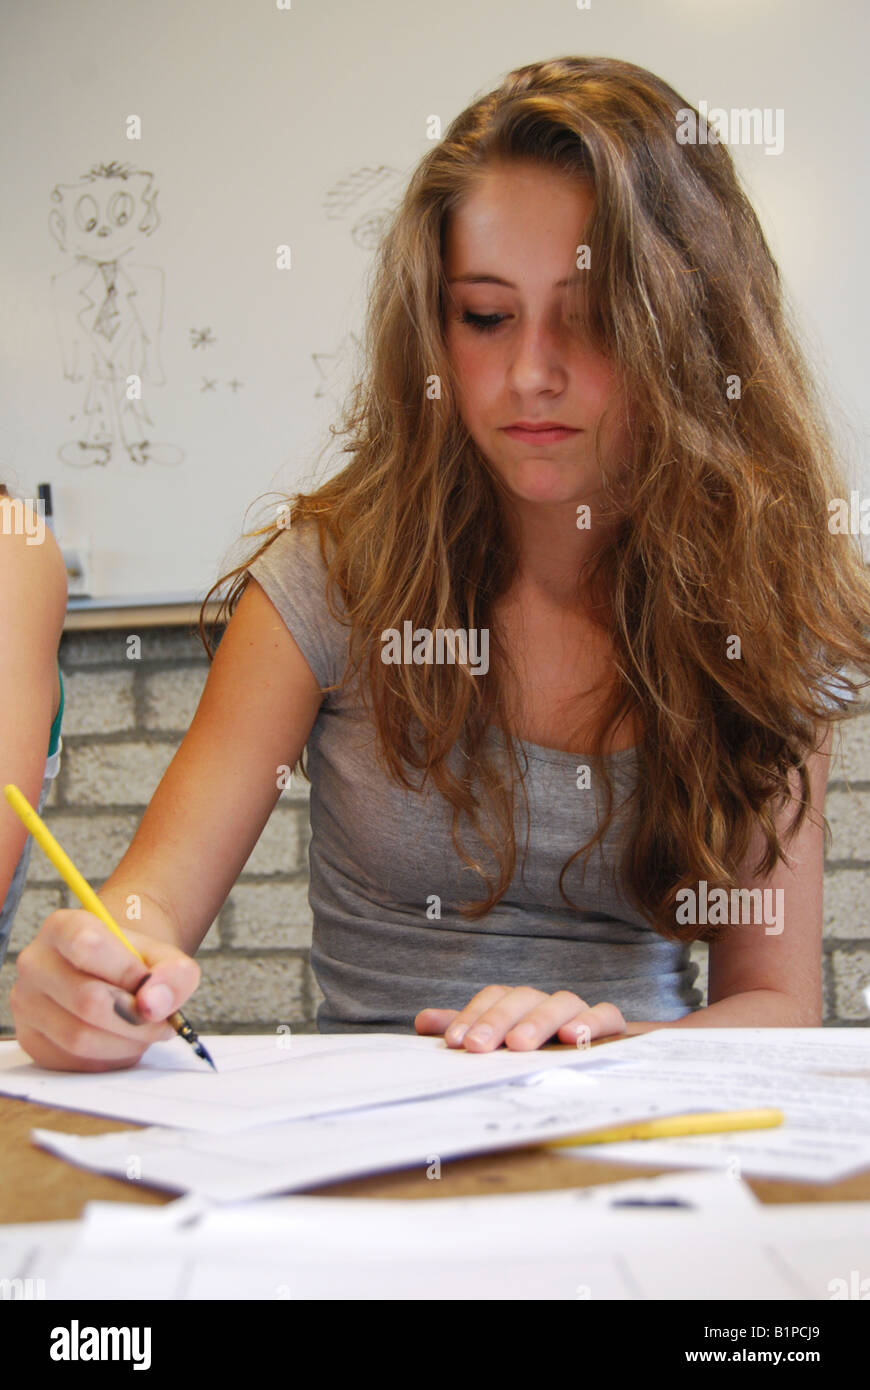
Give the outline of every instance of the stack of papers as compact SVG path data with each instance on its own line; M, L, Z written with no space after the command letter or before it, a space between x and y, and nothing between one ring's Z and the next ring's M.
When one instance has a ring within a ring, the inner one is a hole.
M202 1040L216 1063L216 1073L199 1059L180 1037L151 1046L132 1069L99 1073L57 1072L36 1067L16 1042L0 1043L0 1092L49 1105L138 1122L175 1126L212 1133L228 1133L281 1121L369 1107L486 1086L492 1083L578 1063L588 1054L573 1050L519 1053L503 1049L483 1056L448 1048L441 1038L389 1034L327 1035L278 1035L258 1036L205 1035Z
M784 1111L785 1123L777 1128L559 1149L560 1154L665 1166L724 1168L735 1174L813 1182L834 1182L870 1168L870 1034L864 1029L760 1029L661 1030L620 1043L620 1084L670 1092L693 1088L699 1080L707 1099L698 1109L734 1110L767 1106Z
M786 1113L785 1125L771 1129L555 1149L559 1155L684 1168L720 1168L733 1177L744 1175L827 1183L870 1168L870 1037L859 1029L664 1029L591 1049L475 1054L447 1048L442 1039L393 1035L205 1038L219 1071L207 1070L180 1038L153 1046L133 1070L96 1074L57 1073L36 1068L14 1043L0 1044L0 1092L147 1124L146 1130L87 1137L42 1129L33 1130L34 1141L78 1165L127 1180L223 1202L235 1202L406 1166L428 1171L449 1158L540 1143L613 1125L690 1112L775 1107Z
M720 1168L735 1176L787 1177L817 1183L837 1180L870 1167L870 1037L861 1029L662 1029L595 1048L474 1054L447 1047L441 1038L380 1034L358 1036L206 1037L219 1071L207 1070L181 1038L153 1045L136 1068L122 1072L68 1074L38 1069L12 1041L0 1045L0 1092L150 1125L144 1130L87 1137L56 1130L33 1129L34 1142L84 1168L179 1193L196 1193L214 1201L240 1201L406 1166L428 1169L457 1156L533 1145L622 1123L690 1112L774 1107L785 1113L785 1124L778 1128L557 1149L559 1155L678 1168Z
M144 1129L88 1137L38 1128L32 1140L82 1167L187 1195L164 1207L91 1202L80 1221L0 1227L0 1279L20 1280L21 1296L55 1299L603 1299L838 1299L864 1296L852 1286L870 1242L870 1202L762 1205L743 1180L747 1174L825 1182L870 1168L870 1037L861 1029L664 1029L583 1051L565 1049L477 1054L447 1048L442 1039L394 1035L205 1038L219 1071L207 1070L180 1038L153 1046L134 1069L77 1075L40 1070L13 1042L0 1043L0 1093L146 1124ZM688 1113L763 1107L780 1108L787 1122L774 1129L556 1148L557 1155L707 1170L563 1191L423 1201L273 1196L344 1178L409 1166L437 1184L442 1163L454 1157L542 1143L619 1124Z
M615 1300L657 1299L828 1300L860 1296L850 1289L850 1274L863 1269L870 1232L870 1203L836 1203L763 1207L745 1184L724 1174L684 1173L590 1189L438 1200L429 1202L297 1197L218 1207L188 1196L159 1209L113 1203L89 1203L82 1222L0 1227L0 1273L25 1281L39 1270L42 1286L30 1296L64 1300L321 1299L524 1299Z

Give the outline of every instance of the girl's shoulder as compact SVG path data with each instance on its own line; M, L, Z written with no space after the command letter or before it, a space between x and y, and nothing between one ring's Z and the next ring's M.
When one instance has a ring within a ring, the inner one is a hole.
M342 619L344 605L340 593L333 594L336 612L330 607L327 595L327 582L331 545L327 540L327 560L321 552L318 527L315 521L306 520L278 533L261 555L248 564L247 571L262 587L297 643L321 686L337 684L341 680L347 655L348 629Z

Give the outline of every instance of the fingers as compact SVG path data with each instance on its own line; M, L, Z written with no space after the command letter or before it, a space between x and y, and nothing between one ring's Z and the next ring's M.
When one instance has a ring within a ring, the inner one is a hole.
M519 987L513 990L505 986L492 985L478 992L447 1029L445 1040L449 1046L471 1045L469 1051L487 1051L500 1045L508 1028L536 1002L548 998L543 992L527 987ZM514 1005L509 1004L498 1013L498 1003L509 996L521 996L521 1008L515 999ZM503 1024L498 1041L494 1041L496 1029ZM480 1030L476 1037L472 1037L472 1030Z
M37 937L19 954L10 1003L20 1044L42 1065L65 1069L97 1070L130 1065L153 1043L175 1037L175 1030L165 1021L189 996L199 983L200 967L174 945L138 932L125 933L143 959L131 953L93 914L77 910L62 910L48 917Z
M138 1031L132 1044L97 1028L91 1027L44 995L34 1000L28 1011L28 1023L16 1026L16 1038L22 1048L40 1065L51 1069L95 1072L133 1066L151 1043L141 1040ZM175 1035L169 1024L163 1024L171 1037Z
M95 1072L117 1069L134 1064L138 1059L139 1053L129 1061L119 1059L112 1061L98 1062L65 1053L41 1033L25 1025L16 1027L16 1039L21 1047L39 1066L53 1070L85 1072Z
M88 1022L129 1037L129 1024L124 1024L113 1006L118 1000L128 1014L148 1022L163 1020L189 996L199 979L199 967L194 961L167 943L151 941L145 950L160 957L150 970L128 951L133 970L124 970L125 984L120 986L88 969L88 963L101 964L99 949L86 944L81 949L75 940L63 939L63 950L52 948L49 936L36 938L19 956L17 962L18 978L28 995L43 992L68 1011ZM91 928L86 925L82 935L90 936ZM146 980L139 996L133 996Z
M45 947L52 948L76 970L116 985L130 993L135 993L145 975L150 972L152 977L148 984L148 995L161 984L169 986L174 1002L167 1005L166 1014L189 996L199 981L199 967L175 946L140 932L124 931L127 938L145 961L145 965L94 915L83 910L63 910L52 914L45 922L38 938ZM142 1012L152 1016L143 998Z
M418 1034L425 1035L443 1035L451 1020L457 1017L457 1010L428 1008L421 1011L415 1018L415 1029Z
M46 919L35 942L48 951L53 951L74 970L115 984L132 993L147 970L140 960L127 949L94 914L80 909L56 911Z
M120 1004L128 1018L137 1016L135 997L95 978L83 975L55 957L54 970L43 971L38 964L21 963L9 998L17 1035L25 1026L42 1033L63 1052L75 1053L78 1042L83 1046L82 1057L99 1060L114 1056L121 1059L140 1054L154 1042L166 1040L174 1035L171 1025L164 1021L148 1024L127 1022L114 1006Z
M136 996L136 1007L140 1016L150 1021L158 1021L164 1019L181 1007L200 984L201 970L197 962L174 946L160 941L151 941L148 951L142 950L149 964L150 976L144 985L140 982Z
M446 1028L444 1035L448 1046L463 1046L470 1052L492 1051L503 1043L511 1050L532 1050L540 1047L556 1035L562 1043L585 1046L594 1038L624 1033L626 1026L625 1020L616 1005L605 1002L590 1006L577 995L568 991L558 991L550 995L530 987L489 986L477 994ZM427 1010L417 1017L431 1016L426 1027L417 1031L437 1031L434 1020L450 1011Z
M586 1009L568 1022L557 1029L559 1040L564 1043L573 1044L580 1048L587 1046L593 1038L613 1036L623 1034L627 1031L628 1026L620 1010L614 1004L602 1002Z

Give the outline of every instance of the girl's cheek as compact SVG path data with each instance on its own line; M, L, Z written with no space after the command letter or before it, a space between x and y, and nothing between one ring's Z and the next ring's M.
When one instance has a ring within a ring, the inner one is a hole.
M464 350L454 353L452 358L457 389L460 401L474 402L484 397L498 379L498 373L491 362L482 362L477 352Z
M598 401L603 407L617 388L617 373L610 363L596 354L585 354L577 360L576 369L591 399Z

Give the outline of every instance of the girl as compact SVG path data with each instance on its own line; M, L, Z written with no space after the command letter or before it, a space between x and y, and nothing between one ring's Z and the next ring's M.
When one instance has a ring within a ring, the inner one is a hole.
M63 557L50 529L38 520L27 501L11 498L5 485L0 485L0 768L3 784L15 782L40 813L60 764L60 733L64 697L58 655L67 602L67 577ZM32 840L3 798L0 807L0 966L5 958L30 859Z
M88 1069L128 1066L169 1029L163 1020L194 991L200 972L192 957L250 854L304 746L311 789L312 963L324 996L317 1020L321 1031L418 1029L474 1051L568 1043L659 1026L817 1025L821 1022L822 814L833 723L847 708L823 694L845 661L870 672L870 583L855 543L828 530L828 500L847 493L780 297L778 271L723 145L676 140L686 102L652 73L616 60L570 58L524 66L461 114L419 166L381 247L369 314L365 372L342 422L353 461L337 476L283 508L257 552L231 573L227 629L212 664L197 714L120 864L100 894L121 915L131 892L143 902L142 930L131 934L151 972L140 993L141 966L86 912L55 911L21 957L12 1002L20 1043L43 1066ZM687 944L710 942L709 1006L698 1008ZM142 1026L125 1024L112 1004L135 993ZM729 911L707 916L696 905L719 890Z

